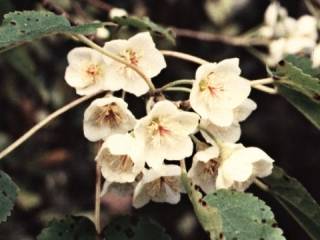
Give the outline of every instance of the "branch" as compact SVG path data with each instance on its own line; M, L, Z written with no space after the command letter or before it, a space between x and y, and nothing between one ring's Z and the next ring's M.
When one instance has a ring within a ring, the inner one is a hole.
M268 41L267 39L257 38L251 38L240 36L229 36L218 34L211 33L207 32L197 31L188 29L174 28L175 27L172 28L175 33L177 37L181 37L197 39L198 40L212 42L221 42L232 45L237 46L244 46L246 47L256 45L268 45Z
M88 3L96 7L97 8L98 8L107 12L109 12L113 7L113 6L107 3L100 0L87 0Z
M0 160L2 159L9 154L26 141L33 135L50 122L59 116L71 109L88 100L92 98L101 93L102 92L98 92L87 96L84 96L73 101L54 112L41 121L29 130L23 135L10 145L2 151L0 153Z

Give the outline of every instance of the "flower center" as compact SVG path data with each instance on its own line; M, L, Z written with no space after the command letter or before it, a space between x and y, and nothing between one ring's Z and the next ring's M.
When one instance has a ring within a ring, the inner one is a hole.
M161 177L159 178L146 184L145 189L146 187L146 191L151 197L155 197L160 195L161 193L161 191L165 191L164 184L165 184L171 188L174 192L179 192L179 182L177 178L175 177Z
M130 157L127 155L122 155L117 157L111 158L110 159L109 164L111 169L116 170L114 171L125 172L129 171L133 168L134 164Z
M91 83L95 83L96 82L98 77L102 74L102 70L100 66L97 64L90 64L86 69L85 74L86 72L87 77L90 79Z
M110 128L115 128L119 126L123 121L123 115L120 109L117 104L113 102L107 105L100 107L99 106L93 114L93 118L90 120L93 121L98 125L101 126L106 125L112 127Z
M205 173L210 175L214 175L217 173L218 161L216 159L212 159L210 160L206 163L205 164L203 169Z
M210 95L213 96L217 96L219 92L223 92L224 91L223 86L221 83L216 83L218 82L214 81L214 72L210 72L205 78L200 81L199 86L200 92L209 91Z
M149 125L149 129L152 136L160 135L162 137L170 134L171 132L170 130L161 124L161 122L159 118L154 118Z
M132 64L136 66L138 65L139 61L139 57L136 51L135 51L131 49L126 49L123 54L120 55L120 57L121 57Z

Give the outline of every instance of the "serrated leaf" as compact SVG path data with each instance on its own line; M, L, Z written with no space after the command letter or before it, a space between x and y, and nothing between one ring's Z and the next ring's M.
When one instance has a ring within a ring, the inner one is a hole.
M77 26L71 26L70 22L64 17L53 13L48 11L15 11L4 15L4 19L0 28L0 48L8 48L14 46L50 35L61 33L68 33L89 34L95 32L96 28L101 26L101 23L96 23L88 24Z
M186 190L190 200L193 205L194 211L196 215L198 220L202 226L204 230L210 234L210 239L213 240L218 239L222 239L221 236L223 236L222 220L220 214L215 206L209 206L203 198L202 193L198 191L196 187L188 178L186 173L182 173L182 182L185 189Z
M41 234L37 238L37 240L69 240L73 239L82 240L96 240L96 233L94 225L92 221L84 217L80 217L70 216L60 220L54 220L50 222L48 227L42 230Z
M307 73L311 73L310 67L306 66L306 62L298 61L292 57L289 57L276 67L276 74L279 79L276 83L281 86L284 86L292 89L308 97L312 102L320 103L320 80L317 78ZM298 65L296 67L293 62ZM303 67L305 68L299 68L298 66ZM288 61L289 58L292 62Z
M142 31L149 31L154 35L158 35L162 36L166 39L173 44L175 44L175 39L170 29L165 28L151 21L148 17L144 17L140 18L135 16L128 16L126 17L116 17L112 19L115 23L121 26L133 27L138 29Z
M306 231L312 239L316 240L320 239L320 207L300 182L293 178L289 176L279 167L275 167L272 174L262 180L269 186L270 192L281 204Z
M319 78L320 76L320 68L315 68L312 66L312 62L310 58L303 56L292 55L288 55L285 59L287 61L291 63L295 66L299 68L305 73L317 78Z
M10 216L15 202L17 197L17 193L18 189L16 185L7 174L0 170L0 223L6 221L8 216Z
M296 108L310 121L319 129L320 129L320 104L310 100L309 98L302 94L288 87L284 86L279 86L278 89L279 93L284 97Z
M106 239L111 240L167 240L171 240L170 236L166 234L164 229L157 223L147 218L140 218L125 216L122 216L110 222L104 230L102 234Z
M276 222L274 218L274 215L269 207L261 200L250 193L237 192L226 190L219 190L214 193L206 196L205 201L210 205L218 209L219 213L222 217L223 223L223 228L225 239L250 240L264 239L265 240L284 240L285 238L282 234L282 230L276 227Z

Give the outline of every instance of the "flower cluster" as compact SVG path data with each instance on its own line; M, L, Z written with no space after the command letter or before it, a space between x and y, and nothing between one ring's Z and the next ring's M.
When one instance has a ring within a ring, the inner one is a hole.
M285 55L290 54L295 54L303 50L307 51L310 54L315 47L318 36L317 31L317 21L314 17L310 15L306 15L302 16L298 19L295 19L289 16L285 8L281 7L279 3L275 1L270 4L265 13L264 26L260 30L260 35L270 40L269 51L269 56L267 59L267 63L272 66L278 63Z
M153 99L153 103L146 115L140 119L136 118L123 98L118 97L118 89L139 96L146 94L149 90L148 84L131 68L107 57L93 49L80 47L72 50L68 56L69 65L66 70L65 79L70 86L74 87L79 95L87 95L103 91L108 91L107 95L92 102L85 112L83 126L85 136L89 141L102 143L95 160L101 165L101 171L105 181L104 192L119 190L120 194L133 194L133 206L139 208L151 201L175 204L180 201L180 194L184 192L180 179L182 171L178 165L179 161L192 160L192 165L187 174L205 193L211 193L218 189L232 189L240 191L246 190L256 177L264 177L272 173L273 161L265 152L255 147L245 147L238 142L241 134L240 123L245 120L256 107L255 102L248 98L251 88L248 80L240 76L239 60L236 58L224 60L218 63L207 63L200 66L197 70L192 85L189 101L189 108L182 110L176 102L168 100L164 97L160 100ZM149 78L156 76L167 66L163 56L156 47L149 33L140 33L127 40L115 40L105 43L104 49L138 68Z

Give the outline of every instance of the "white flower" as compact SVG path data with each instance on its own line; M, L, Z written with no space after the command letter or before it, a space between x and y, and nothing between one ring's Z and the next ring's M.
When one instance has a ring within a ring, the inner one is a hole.
M133 182L138 175L138 174L142 172L145 163L142 158L140 154L141 153L140 148L138 144L133 137L129 134L116 134L109 137L102 146L96 158L97 161L101 162L101 171L103 176L107 181L112 182L124 183L127 182Z
M68 84L76 89L77 94L82 95L88 95L104 90L108 89L105 84L107 77L107 66L102 55L98 52L90 48L84 47L78 47L71 50L68 54L67 59L69 64L66 70L65 75L65 79Z
M313 67L315 68L320 66L320 44L318 44L314 49L312 55L312 59Z
M240 76L241 71L239 67L239 59L235 58L224 60L218 63L210 63L204 64L197 69L196 74L196 79L193 85L190 96L190 103L193 109L203 118L208 119L213 123L219 126L225 127L231 125L234 119L233 110L241 104L248 96L251 89L249 81L241 77Z
M139 208L145 205L152 200L152 201L157 202L167 202L171 204L177 204L180 200L180 192L182 192L181 183L180 179L181 171L180 167L173 165L163 165L155 171L155 169L145 170L142 180L138 184L135 189L133 199L133 205L135 208Z
M279 2L272 2L268 7L265 12L264 19L264 26L262 26L260 30L260 34L265 37L270 38L274 37L276 35L283 35L286 30L288 23L286 22L288 18L288 14L286 9L280 6ZM281 21L281 24L279 24L279 21Z
M165 100L156 103L148 115L138 121L135 127L134 132L135 137L144 145L144 155L149 166L156 168L162 165L164 159L171 160L179 160L191 156L193 149L193 144L189 134L195 133L199 121L199 117L197 114L180 110L171 102Z
M274 160L269 157L265 152L258 148L254 147L245 147L241 144L224 144L220 150L221 152L221 160L220 165L218 169L218 174L216 184L216 189L234 189L239 191L243 191L250 186L255 177L265 177L271 174Z
M116 133L125 133L133 129L136 122L135 118L131 112L127 107L127 103L122 100L121 98L117 98L112 96L108 96L108 97L96 99L91 104L86 110L84 114L84 134L87 139L91 141L97 141L103 139L105 139L109 136Z
M192 179L193 183L197 185L206 193L212 193L215 189L216 179L218 171L217 171L219 164L219 149L217 145L212 146L205 149L206 150L199 151L194 155L193 160L192 166L188 173L188 177Z
M310 50L315 47L317 38L317 23L316 19L312 16L308 15L301 16L298 20L287 16L287 11L278 4L280 3L272 3L266 11L265 16L265 24L260 30L261 35L268 38L272 40L269 46L269 55L266 60L269 65L274 65L278 63L285 55L290 54L295 54L303 50Z
M252 111L256 109L257 105L256 104L253 100L249 99L245 99L243 103L233 110L234 119L232 124L230 126L224 127L219 126L214 124L210 121L206 119L201 119L200 124L201 128L205 129L219 141L232 143L237 142L240 138L241 134L241 130L239 122L243 121L250 115ZM211 138L205 131L201 130L200 132L207 142L212 144L213 140Z
M115 40L105 43L104 49L120 57L138 68L149 78L154 77L159 74L162 69L166 67L166 64L163 56L160 51L156 49L155 45L149 32L142 33L139 33L127 40ZM133 70L121 63L113 61L106 57L105 59L107 63L110 63L109 69L110 69L109 75L107 80L107 84L111 90L117 90L122 89L128 92L135 94L136 96L140 96L146 93L149 89L149 87L142 77Z
M116 17L124 17L128 16L128 14L126 10L122 8L112 8L109 13L109 17L112 19Z

